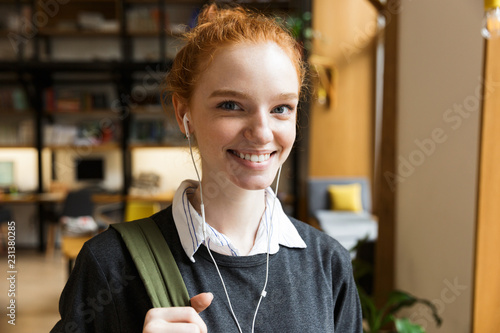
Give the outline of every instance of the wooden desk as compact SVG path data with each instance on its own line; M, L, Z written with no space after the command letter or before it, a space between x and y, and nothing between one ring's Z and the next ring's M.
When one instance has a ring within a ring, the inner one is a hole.
M151 196L146 196L128 195L125 197L126 201L134 201L151 202L167 203L166 204L173 202L173 197L175 192L164 192L166 193L162 193Z
M37 194L3 194L1 195L0 196L0 204L18 204L37 203L38 201Z
M38 223L38 232L39 248L41 252L45 252L45 225L43 215L43 204L55 204L64 202L66 195L65 193L42 193L22 194L4 194L0 195L0 204L4 204L8 205L15 204L38 204ZM92 195L93 202L97 204L122 203L133 201L152 202L158 202L164 204L169 204L173 201L174 192L168 192L150 196L125 195L117 194L96 193Z
M67 195L63 193L41 193L39 194L5 194L0 196L0 204L13 204L20 203L18 204L41 203L63 203ZM93 194L92 197L93 202L97 204L106 203L110 203L123 202L125 197L123 195L115 194Z
M113 203L122 202L124 201L124 196L119 194L96 193L92 195L92 201L97 204ZM65 198L66 198L66 194L62 193L42 193L37 195L38 202L47 203L57 203L64 202Z
M92 195L92 199L94 203L98 204L113 203L131 201L145 201L150 202L171 203L175 192L166 192L150 196L127 195L115 194L97 193ZM63 202L66 196L64 193L42 193L38 194L34 193L35 194L8 194L0 195L0 204L9 204L18 203L22 204L33 203L59 203Z

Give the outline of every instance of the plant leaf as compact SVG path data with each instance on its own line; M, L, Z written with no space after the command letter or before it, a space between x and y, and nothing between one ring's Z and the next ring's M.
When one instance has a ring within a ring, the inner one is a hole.
M396 290L389 296L388 304L392 303L392 307L390 309L389 313L395 314L401 309L405 307L410 307L418 303L422 304L426 306L431 310L433 317L438 327L442 324L442 320L438 313L436 306L431 302L425 299L421 299L414 296L408 293L402 291Z
M417 298L410 294L399 290L396 290L390 293L387 303L393 310L392 313L393 313L400 309L400 308L413 305L417 300Z
M425 333L425 330L419 325L413 324L406 318L397 318L396 320L395 318L395 323L396 329L398 333Z
M385 314L383 318L381 326L385 325L389 322L394 321L393 316L396 313L401 309L405 307L411 307L417 302L417 298L410 294L399 290L394 290L396 291L391 292L384 307L383 306L382 312Z
M372 298L366 294L366 293L362 288L358 288L358 292L362 309L363 314L363 318L365 319L367 324L369 328L369 332L377 332L380 326L381 318L382 313L378 310Z

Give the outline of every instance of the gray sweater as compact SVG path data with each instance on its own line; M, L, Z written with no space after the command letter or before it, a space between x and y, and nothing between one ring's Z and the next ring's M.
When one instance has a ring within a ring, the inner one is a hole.
M362 332L360 303L353 278L349 254L339 243L325 234L303 223L292 218L292 222L307 245L306 249L295 249L283 247L270 258L267 296L262 300L255 324L255 332L326 332L355 333ZM82 249L60 299L60 319L51 332L141 332L146 313L152 306L138 272L119 234L111 228L86 243ZM173 220L171 207L152 216L169 245L191 297L202 292L213 292L214 298L211 305L200 314L207 325L209 332L239 332L230 312L222 285L206 248L202 245L195 255L196 262L192 263L183 250ZM250 332L257 302L265 280L266 254L236 257L213 254L225 282L236 315L244 333Z

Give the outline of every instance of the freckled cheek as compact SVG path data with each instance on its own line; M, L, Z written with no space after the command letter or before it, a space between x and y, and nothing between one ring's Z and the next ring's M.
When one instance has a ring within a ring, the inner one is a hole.
M234 128L229 127L225 126L211 126L202 134L205 139L205 144L210 146L212 151L216 150L218 151L222 151L228 148L228 146L232 143L234 139L237 134L235 133Z
M295 124L293 124L293 126L289 125L285 126L278 131L276 135L281 146L286 150L290 150L292 147L296 137L296 131Z

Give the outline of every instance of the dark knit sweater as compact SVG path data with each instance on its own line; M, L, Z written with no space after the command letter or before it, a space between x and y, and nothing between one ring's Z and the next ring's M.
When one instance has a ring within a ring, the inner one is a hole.
M281 246L278 252L270 257L267 296L262 300L256 320L255 332L327 332L356 333L361 332L361 311L348 252L337 242L325 234L295 219L290 219L307 245L306 249L294 249ZM82 249L60 299L60 319L51 332L142 332L145 315L152 306L138 272L124 243L117 231L111 228L86 243ZM196 261L192 263L184 252L173 220L171 207L152 216L167 241L185 282L190 297L208 291L215 295L212 304L200 314L207 325L209 332L238 332L236 324L230 313L222 285L206 248L202 245L194 256ZM265 280L266 254L235 257L213 253L226 285L236 315L244 333L250 332L254 313Z

